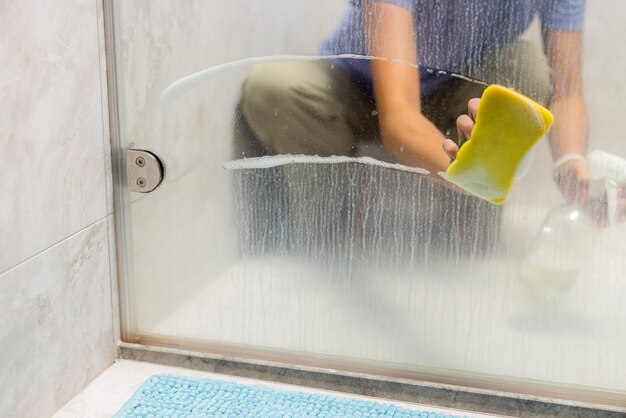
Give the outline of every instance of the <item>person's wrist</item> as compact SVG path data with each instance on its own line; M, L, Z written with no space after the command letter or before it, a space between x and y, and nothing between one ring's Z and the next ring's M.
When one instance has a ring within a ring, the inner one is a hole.
M586 162L586 157L579 153L568 153L561 156L554 162L554 168L552 169L557 170L564 165L570 162L575 161L581 161Z
M553 178L561 193L568 203L574 202L583 203L587 200L588 186L588 167L587 160L580 155L576 155L566 158L557 159L558 165L556 163L553 174Z
M559 179L559 175L562 170L568 166L572 165L574 163L586 163L586 157L579 153L568 153L561 156L554 162L553 169L553 176L556 181L560 180Z

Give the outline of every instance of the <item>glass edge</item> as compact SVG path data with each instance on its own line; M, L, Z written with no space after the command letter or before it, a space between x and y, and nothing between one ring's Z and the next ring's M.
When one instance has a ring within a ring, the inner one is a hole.
M125 164L125 152L128 147L128 143L123 135L124 129L124 89L119 81L122 77L118 63L119 51L117 47L120 36L115 23L119 21L121 3L114 0L103 0L103 12L108 103L111 150L112 176L116 249L119 308L119 315L121 339L126 342L133 342L135 338L135 331L130 282L133 276L132 249L132 238L130 198L126 185Z

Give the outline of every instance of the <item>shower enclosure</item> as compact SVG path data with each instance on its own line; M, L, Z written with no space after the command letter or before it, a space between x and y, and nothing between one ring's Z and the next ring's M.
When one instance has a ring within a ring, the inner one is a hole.
M536 238L550 209L564 202L552 178L553 162L546 139L536 147L529 173L517 182L507 203L499 208L449 189L418 168L399 164L378 144L359 143L349 156L286 155L268 152L242 109L242 86L256 68L268 63L320 63L335 71L343 60L377 59L381 57L319 57L320 45L333 34L349 5L349 1L164 0L112 0L106 3L107 36L116 200L121 324L123 341L289 365L337 369L338 373L361 372L387 379L412 379L620 406L626 406L626 245L624 225L590 229L584 264L567 274L524 273L523 260L536 244ZM626 144L619 135L626 94L626 60L613 46L626 32L621 21L626 5L620 0L587 3L584 24L584 90L590 124L589 147L626 157ZM128 149L152 152L163 166L163 182L150 193L142 193L141 153L127 158ZM534 20L522 36L528 44L541 45L540 23ZM376 109L362 118L363 126L376 120ZM575 244L564 237L558 244L562 249ZM430 63L438 71L459 71ZM280 117L270 110L262 118Z

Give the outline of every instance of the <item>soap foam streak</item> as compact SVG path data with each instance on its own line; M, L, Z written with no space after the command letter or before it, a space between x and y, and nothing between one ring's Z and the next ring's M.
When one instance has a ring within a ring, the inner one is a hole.
M196 86L201 83L221 73L234 69L250 65L281 61L314 61L336 59L371 60L388 61L388 58L365 55L349 54L338 54L336 55L276 55L246 58L213 66L181 78L175 81L165 88L161 95L161 104L166 105L171 103L181 97ZM487 83L458 74L440 70L423 67L430 73L437 71L437 75L448 75L487 86ZM408 63L394 58L393 62L404 64L413 68L420 68L420 66L415 64Z
M353 163L387 168L399 171L409 172L422 175L427 175L431 173L428 170L416 167L412 167L397 163L390 163L382 161L369 157L328 156L330 157L303 155L278 155L274 156L269 156L246 158L226 162L222 164L224 168L230 171L248 169L264 169L291 164L330 164Z

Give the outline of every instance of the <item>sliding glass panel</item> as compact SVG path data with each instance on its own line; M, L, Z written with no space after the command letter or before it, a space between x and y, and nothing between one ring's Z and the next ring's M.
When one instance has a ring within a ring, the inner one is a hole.
M122 145L155 153L165 165L165 182L151 193L127 193L128 269L123 288L126 340L291 363L446 382L618 404L626 398L626 252L625 227L626 142L619 138L626 88L626 62L615 46L626 33L622 20L626 4L619 0L588 3L581 0L521 1L436 1L432 0L340 1L124 1L115 2L116 51ZM452 161L477 170L469 183L459 182L445 172ZM542 104L555 117L550 134L539 140L550 121L539 117ZM490 108L486 88L495 84L516 90L497 90ZM472 182L479 182L487 200L472 195Z

